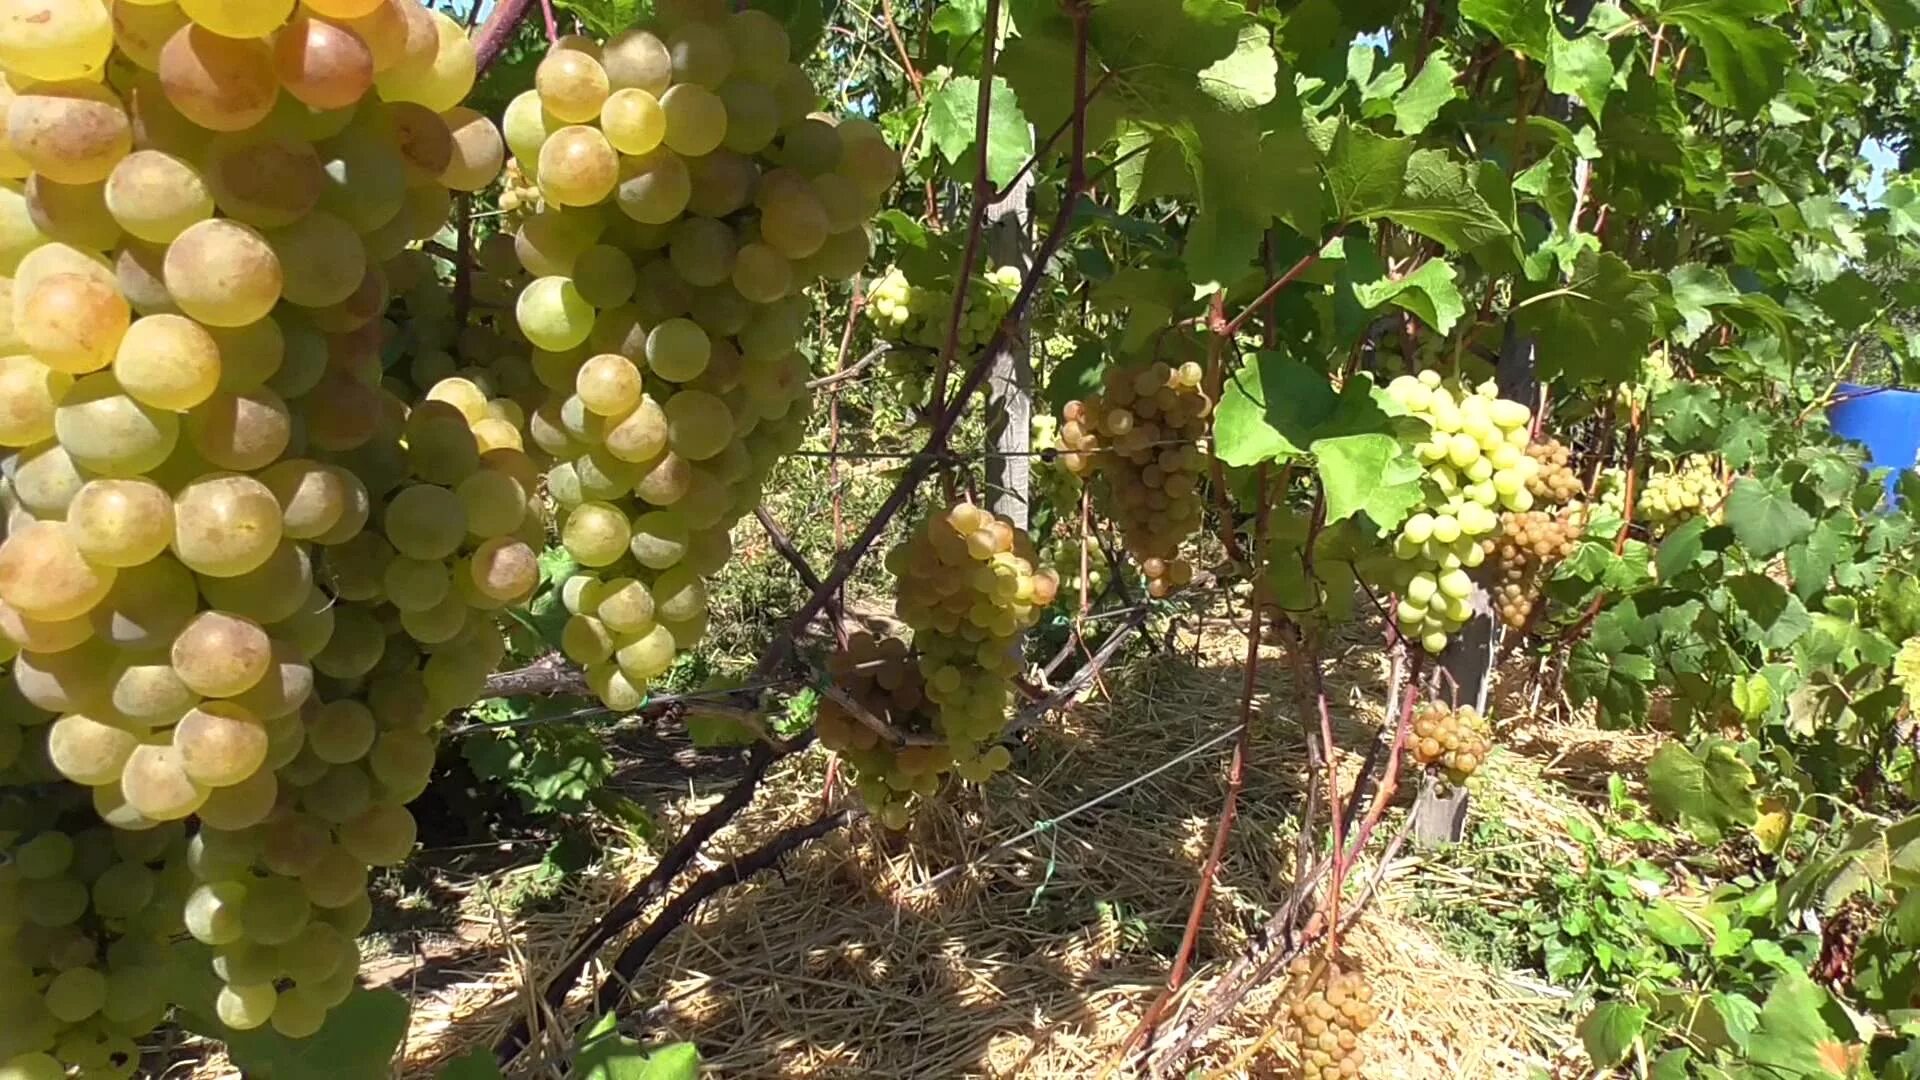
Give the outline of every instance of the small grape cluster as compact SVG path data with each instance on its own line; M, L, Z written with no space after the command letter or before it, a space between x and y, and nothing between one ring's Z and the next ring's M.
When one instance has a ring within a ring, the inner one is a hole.
M1488 725L1472 705L1463 705L1456 709L1435 702L1425 704L1415 712L1412 727L1413 742L1410 748L1413 758L1422 767L1439 769L1450 783L1463 784L1481 767L1491 750Z
M1182 546L1203 524L1204 502L1201 481L1205 456L1199 445L1207 434L1213 404L1202 390L1203 368L1193 360L1175 366L1157 360L1106 369L1099 394L1066 404L1060 435L1063 465L1082 480L1101 478L1109 511L1119 525L1122 539L1148 579L1148 594L1159 599L1192 581L1193 565L1180 555Z
M1056 521L1065 521L1077 518L1081 488L1079 478L1066 467L1059 457L1060 442L1058 418L1046 413L1037 413L1031 417L1030 447L1032 451L1030 483L1032 505L1050 507Z
M917 403L926 399L934 362L944 348L954 299L951 285L916 285L897 267L891 267L872 284L864 310L881 338L914 347L893 352L885 360L885 370L906 400ZM963 357L977 353L989 341L1010 307L1022 281L1018 268L1009 266L990 269L975 276L966 290L956 344L957 354Z
M504 218L503 226L517 227L524 219L526 215L538 209L540 198L539 188L515 160L505 164L501 178L497 206Z
M1725 487L1710 458L1704 455L1692 455L1669 469L1651 474L1640 494L1636 512L1656 537L1697 516L1716 515L1725 494Z
M1571 467L1569 448L1554 439L1530 444L1525 451L1537 464L1537 471L1527 481L1527 488L1536 503L1551 505L1564 505L1585 495L1585 487Z
M993 745L1004 727L1012 683L1024 663L1017 640L1059 592L1059 577L1050 570L1035 569L1036 553L1028 534L988 510L963 502L927 519L887 555L887 567L897 580L896 613L913 631L912 651L895 638L876 643L862 637L836 658L837 672L861 676L843 684L855 695L866 694L876 716L892 717L899 732L938 737L938 746L897 746L855 732L859 722L838 705L824 711L838 720L821 737L847 748L864 796L884 816L902 820L911 796L937 787L947 771L976 782L1007 766L1008 756Z
M1091 539L1083 541L1075 530L1074 534L1058 540L1043 555L1043 563L1055 573L1061 584L1061 594L1070 612L1078 612L1081 602L1080 581L1083 550L1085 554L1087 584L1090 597L1099 597L1107 585L1110 568L1105 552L1099 543Z
M1526 627L1554 565L1570 556L1585 527L1583 511L1568 507L1557 512L1539 509L1501 514L1501 534L1483 540L1483 548L1499 572L1494 604L1505 625L1519 630Z
M1328 961L1323 968L1305 956L1295 958L1289 966L1290 981L1286 994L1286 1033L1295 1045L1302 1076L1308 1080L1330 1080L1360 1076L1364 1059L1359 1043L1360 1035L1377 1020L1379 1011L1373 1003L1373 989L1360 971L1345 971Z
M1907 640L1896 655L1891 668L1893 682L1902 688L1910 710L1920 712L1920 637L1915 637Z
M1429 424L1429 434L1412 448L1427 471L1422 483L1424 507L1407 518L1394 540L1390 587L1401 596L1396 615L1400 631L1436 655L1471 614L1472 581L1466 571L1483 564L1486 553L1480 542L1498 527L1497 509L1524 511L1533 507L1533 497L1527 485L1539 466L1527 453L1531 413L1523 404L1499 398L1491 383L1472 389L1428 369L1417 376L1398 376L1386 390L1411 415Z

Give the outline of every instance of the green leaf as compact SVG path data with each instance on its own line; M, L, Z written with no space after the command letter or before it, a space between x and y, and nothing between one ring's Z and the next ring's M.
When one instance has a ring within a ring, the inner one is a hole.
M1569 695L1577 706L1591 700L1598 706L1603 724L1616 727L1638 721L1643 717L1648 704L1649 686L1655 678L1656 670L1650 658L1635 652L1597 647L1591 639L1575 644L1568 660L1566 681Z
M1597 1067L1609 1068L1622 1062L1640 1037L1649 1014L1648 1009L1614 1002L1603 1002L1596 1005L1580 1023L1578 1033L1589 1056Z
M948 0L937 7L929 25L933 31L947 38L956 45L978 34L984 25L986 0Z
M1691 264L1673 268L1668 275L1673 304L1682 319L1683 329L1675 337L1685 345L1696 340L1712 326L1714 319L1712 307L1735 303L1740 299L1740 294L1729 282L1724 270Z
M1789 1076L1812 1077L1846 1076L1844 1044L1838 1041L1821 1014L1828 1000L1827 993L1801 973L1786 973L1776 981L1761 1010L1760 1019L1748 1042L1747 1053L1754 1063ZM1840 1067L1836 1067L1834 1050L1841 1050Z
M1408 157L1402 191L1379 215L1462 253L1511 235L1508 224L1480 193L1474 168L1439 150L1418 150Z
M1654 807L1665 816L1684 825L1703 843L1717 843L1725 827L1751 824L1758 819L1758 805L1753 792L1755 777L1751 769L1741 761L1733 744L1722 739L1709 739L1693 752L1676 742L1665 743L1647 765L1647 789Z
M643 1051L639 1043L619 1034L617 1015L610 1012L593 1022L580 1039L569 1080L696 1080L699 1074L699 1056L696 1046L686 1042L670 1044L649 1054Z
M409 1008L406 999L394 991L356 989L342 1004L330 1012L320 1030L303 1040L288 1039L267 1027L237 1032L210 1018L189 1015L189 1029L225 1041L232 1063L246 1076L269 1080L340 1080L352 1077L382 1077L390 1075L394 1055L406 1030Z
M1646 275L1637 273L1617 255L1585 252L1578 259L1573 278L1566 286L1537 294L1521 302L1513 315L1518 329L1535 337L1538 374L1543 380L1563 374L1576 380L1629 381L1639 369L1655 330L1654 302L1657 292Z
M437 1075L437 1080L501 1080L502 1075L492 1053L484 1046L475 1048L447 1063Z
M1314 442L1311 447L1326 499L1326 520L1329 525L1363 511L1380 530L1394 529L1422 500L1421 480L1425 470L1396 438L1386 434L1374 433L1323 438Z
M1849 270L1821 286L1814 294L1815 304L1844 331L1851 331L1868 324L1875 318L1884 301L1880 289L1872 282L1856 271Z
M980 86L978 78L966 74L947 78L928 95L927 134L948 162L957 164L975 148ZM999 76L995 76L990 93L986 152L989 178L996 184L1008 183L1034 152L1032 129L1012 88Z
M1891 915L1889 926L1897 943L1911 947L1920 945L1920 890L1910 890L1904 896Z
M1337 219L1350 222L1371 219L1392 207L1401 196L1409 163L1415 151L1415 144L1411 139L1382 136L1345 122L1336 122L1321 165Z
M1492 32L1503 44L1537 58L1546 54L1549 39L1556 34L1551 11L1545 0L1461 0L1459 9L1462 16Z
M1058 415L1068 402L1087 397L1099 391L1108 353L1106 348L1098 342L1085 342L1077 346L1073 354L1053 367L1048 376L1045 397L1053 414Z
M1396 130L1405 135L1415 135L1424 131L1438 116L1441 111L1459 95L1455 82L1460 74L1444 51L1435 50L1427 59L1413 79L1394 97L1393 104Z
M1199 86L1209 96L1230 110L1253 109L1271 102L1276 98L1279 63L1268 32L1258 24L1249 23L1241 27L1234 52L1198 72Z
M1867 6L1893 29L1899 31L1910 31L1920 27L1920 0L1865 0Z
M1383 278L1368 284L1358 284L1353 287L1354 298L1363 306L1372 309L1390 302L1416 315L1439 335L1446 336L1465 312L1465 305L1457 286L1455 269L1445 259L1430 259L1412 273L1398 279Z
M1748 117L1759 112L1781 88L1794 64L1795 49L1791 40L1781 30L1762 24L1758 20L1787 10L1786 0L1667 0L1658 6L1655 17L1661 23L1679 26L1699 44L1706 57L1708 71L1732 108Z
M1788 592L1784 586L1764 575L1750 574L1731 579L1727 584L1730 594L1761 632L1757 644L1768 650L1778 650L1791 645L1812 628L1812 616L1798 597Z
M1813 531L1814 523L1810 515L1794 503L1790 495L1776 484L1752 478L1743 478L1734 484L1726 500L1725 517L1737 540L1751 553L1762 558L1769 557L1804 539Z
M1352 379L1337 393L1324 372L1279 352L1260 352L1227 379L1215 419L1216 454L1228 465L1241 466L1300 457L1318 439L1388 430L1388 417L1372 399L1371 383L1365 378Z
M1661 543L1655 555L1656 572L1660 581L1669 583L1694 566L1704 549L1704 537L1708 524L1704 517L1695 517L1673 531Z
M1546 60L1547 86L1554 93L1575 97L1585 106L1589 114L1597 120L1601 118L1606 98L1612 86L1614 70L1605 39L1599 34L1589 34L1573 39L1564 38L1557 31L1551 34Z

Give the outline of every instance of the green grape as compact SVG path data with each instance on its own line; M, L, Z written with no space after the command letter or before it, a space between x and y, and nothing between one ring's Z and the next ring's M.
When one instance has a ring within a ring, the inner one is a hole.
M609 77L596 58L581 51L557 48L550 51L535 70L535 85L542 107L559 119L571 124L583 124L598 118L609 95Z
M707 367L713 352L713 345L707 333L695 322L681 317L660 322L648 333L646 341L646 358L650 370L661 378L674 382L690 382L700 377Z
M632 296L638 278L631 259L618 247L602 244L586 249L575 261L572 278L583 299L596 308L604 310L625 304Z
M680 156L664 146L644 154L628 157L622 161L619 181L614 193L615 203L625 215L635 221L648 224L663 224L674 221L687 207L692 194L691 178L687 166Z
M184 909L186 929L201 944L215 946L229 945L240 940L244 934L242 912L249 902L248 887L234 881L213 881L198 886L187 898Z
M564 351L585 342L592 325L595 312L568 278L543 277L535 280L521 293L515 306L519 327L533 345L553 351Z
M646 155L660 145L665 135L666 119L659 100L650 91L637 87L626 87L615 91L607 97L600 111L599 120L602 130L614 148L624 155Z
M573 509L568 515L562 528L562 543L582 566L608 566L623 555L631 538L630 526L626 517L619 509L605 502L586 502Z
M404 555L421 560L442 560L456 551L467 532L464 507L458 495L446 488L429 484L413 484L404 489L389 502L385 516L387 534L396 549Z
M560 206L579 207L592 206L605 200L620 181L621 157L598 128L573 124L553 132L540 147L538 170L540 189L547 200Z
M278 875L251 880L241 892L237 921L247 941L263 945L280 945L290 941L304 929L311 917L311 906L298 880ZM209 944L225 944L229 941L209 941L197 934L194 935Z
M244 1031L255 1029L267 1023L275 1011L278 993L270 980L251 983L229 983L221 987L215 999L215 1012L220 1022L235 1030Z

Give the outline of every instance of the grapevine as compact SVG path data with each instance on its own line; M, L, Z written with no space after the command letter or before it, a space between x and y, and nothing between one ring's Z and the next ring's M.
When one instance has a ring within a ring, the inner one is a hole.
M818 115L815 91L790 59L786 30L762 11L621 32L603 45L572 36L555 45L540 64L534 85L507 108L505 136L522 173L537 183L542 207L519 224L513 247L528 280L516 298L517 326L533 347L532 368L549 393L529 418L531 437L556 463L546 474L563 545L581 569L562 590L569 614L561 644L606 706L628 710L643 701L647 686L706 633L706 578L728 562L730 526L755 505L774 461L800 444L808 417L807 359L795 349L808 309L804 289L815 279L849 279L865 265L870 245L863 225L898 174L898 160L869 121Z
M1067 403L1060 432L1061 461L1069 471L1083 479L1100 478L1106 504L1119 525L1123 541L1147 578L1149 594L1159 599L1192 581L1193 565L1180 555L1183 542L1199 530L1204 508L1201 474L1205 457L1201 445L1213 406L1201 389L1203 369L1192 359L1175 366L1155 360L1107 368L1099 395Z
M905 824L912 796L934 794L949 771L975 783L1010 765L1010 753L994 743L1004 727L1013 681L1023 663L1017 640L1060 589L1056 573L1034 567L1035 552L1030 538L1004 518L965 502L928 518L886 557L898 583L897 614L913 630L912 642L857 633L830 659L829 672L856 708L830 698L822 707L818 730L824 744L844 755L857 773L860 794L891 828ZM854 710L863 710L897 732L931 739L897 747Z

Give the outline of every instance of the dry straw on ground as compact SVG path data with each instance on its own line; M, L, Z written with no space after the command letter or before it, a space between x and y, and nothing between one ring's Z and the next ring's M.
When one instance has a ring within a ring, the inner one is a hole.
M907 839L861 824L805 848L774 872L722 894L656 953L629 997L627 1028L644 1039L696 1039L713 1074L731 1077L1072 1077L1097 1075L1165 982L1221 801L1229 744L1196 756L1029 840L989 855L992 846L1188 751L1236 722L1244 638L1210 629L1202 641L1175 638L1173 653L1139 659L1103 677L1105 694L1032 732L1024 761L972 804L924 812ZM1368 973L1386 1010L1366 1038L1370 1075L1395 1078L1521 1077L1565 1063L1571 1038L1563 998L1535 984L1455 958L1406 911L1419 888L1448 886L1411 857L1391 867L1376 902L1345 942L1346 957ZM384 980L416 999L402 1075L427 1079L447 1057L492 1040L525 1010L525 992L558 963L567 943L652 864L639 851L575 882L551 913L504 919L499 898L511 878L468 890L442 959L391 959ZM1305 757L1285 664L1275 652L1264 661L1251 766L1187 1000L1202 997L1286 894ZM1532 725L1488 768L1488 801L1547 844L1580 802L1540 786L1577 726ZM749 810L717 838L697 873L819 813L825 760L817 751L781 763ZM1326 671L1349 778L1379 721L1387 663L1378 648L1351 644L1331 650ZM1266 1037L1280 986L1267 985L1200 1042L1192 1064L1203 1073L1247 1057L1237 1076L1290 1075L1275 1045L1244 1055ZM726 780L668 802L669 831L711 803ZM918 884L956 864L966 870L932 892Z

